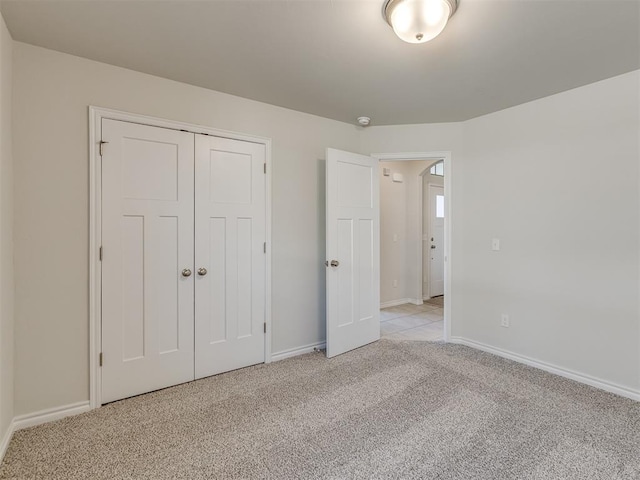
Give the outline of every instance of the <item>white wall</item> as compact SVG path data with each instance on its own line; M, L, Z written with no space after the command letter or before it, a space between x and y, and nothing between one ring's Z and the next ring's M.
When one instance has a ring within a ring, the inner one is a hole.
M12 60L13 41L0 14L0 443L1 445L14 415L14 323L13 300L14 292L13 269L13 181L12 148Z
M458 124L371 127L361 137L362 152L387 152L452 150L452 219L452 334L602 380L640 394L640 346L639 277L640 255L639 138L640 72L637 71ZM511 315L511 328L499 327L501 312ZM491 252L491 238L501 238L501 252Z
M14 112L16 283L16 358L15 387L16 415L87 400L89 393L88 346L88 105L94 105L272 138L273 142L273 278L273 353L325 340L325 278L324 157L327 146L354 151L358 149L358 134L355 126L227 95L15 42L14 47Z

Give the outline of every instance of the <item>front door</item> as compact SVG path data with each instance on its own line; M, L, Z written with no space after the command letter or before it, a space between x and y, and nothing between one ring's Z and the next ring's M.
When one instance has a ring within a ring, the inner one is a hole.
M444 205L444 187L436 185L429 185L429 239L430 237L429 258L430 262L429 269L430 274L429 287L429 296L434 297L444 295L444 220L445 216Z

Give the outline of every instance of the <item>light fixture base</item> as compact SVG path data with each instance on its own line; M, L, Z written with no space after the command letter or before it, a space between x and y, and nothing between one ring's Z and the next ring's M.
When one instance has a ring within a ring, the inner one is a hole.
M357 118L357 120L358 124L364 127L369 126L369 125L371 121L371 117L361 116Z
M385 20L389 25L393 27L390 18L390 12L392 9L392 7L404 0L386 0L383 4L382 11L382 15ZM458 0L443 0L448 3L450 7L450 12L449 19L453 16L457 9L458 5Z

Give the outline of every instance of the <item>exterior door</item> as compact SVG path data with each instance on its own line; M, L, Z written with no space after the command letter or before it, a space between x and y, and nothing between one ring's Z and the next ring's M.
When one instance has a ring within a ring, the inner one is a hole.
M378 159L328 148L326 158L326 223L327 341L327 356L332 357L378 340L380 336L379 307L380 303L379 285L380 279L379 201Z
M196 217L195 240L196 257L195 294L195 336L196 340L195 377L199 378L263 362L265 358L265 318L266 264L265 243L266 239L265 170L265 145L204 135L195 135L195 205Z
M429 296L433 297L444 295L444 220L445 216L444 203L444 187L435 185L429 185L429 239L430 237L429 256L430 261L429 270Z
M192 380L194 376L194 277L191 273L194 261L194 134L105 119L102 123L102 140L106 142L102 160L102 350L103 356L102 379L102 399L104 403Z

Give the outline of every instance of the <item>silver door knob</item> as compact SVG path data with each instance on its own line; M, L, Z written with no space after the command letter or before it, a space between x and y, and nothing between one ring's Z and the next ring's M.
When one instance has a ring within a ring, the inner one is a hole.
M339 265L339 261L335 260L332 260L330 264L332 268L333 267L338 267Z
M436 246L435 245L431 245L430 249L431 248L432 249L436 249Z
M197 271L198 275L203 276L207 274L207 269L205 268L199 268Z
M190 269L186 268L182 270L182 276L187 277L191 276L192 272Z

